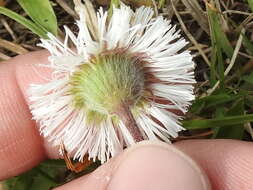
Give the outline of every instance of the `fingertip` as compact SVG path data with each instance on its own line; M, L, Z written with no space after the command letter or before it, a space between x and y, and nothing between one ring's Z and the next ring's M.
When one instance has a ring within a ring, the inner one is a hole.
M92 190L95 186L99 190L126 190L138 190L143 189L148 190L152 190L156 189L163 190L175 189L180 190L205 190L210 189L208 180L203 172L191 158L175 148L173 146L158 142L149 142L140 143L128 149L122 154L114 158L107 163L103 165L88 176L82 177L56 189L59 190L79 190L84 188L88 190Z
M174 147L173 145L170 145L156 141L153 142L149 141L144 141L128 151L116 171L113 175L108 187L109 190L124 190L130 189L134 190L145 189L155 189L166 190L171 189L184 190L186 189L191 190L203 190L210 189L208 181L204 173L192 159L188 156Z

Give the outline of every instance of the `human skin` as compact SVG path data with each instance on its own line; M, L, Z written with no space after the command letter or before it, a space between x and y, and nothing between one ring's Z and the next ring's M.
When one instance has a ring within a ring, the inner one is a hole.
M142 189L147 190L165 190L175 189L179 190L184 189L191 190L210 189L209 180L213 190L251 190L253 187L253 143L233 140L187 140L169 145L160 142L150 141L144 141L126 150L100 167L92 173L59 187L58 190L77 190L81 189L92 190L96 189L101 190L107 189L114 190L123 190L127 189L138 190ZM38 64L48 64L47 58L49 54L45 51L40 51L18 56L8 61L0 63L0 142L0 181L27 171L47 158L54 158L58 157L57 151L44 139L39 135L38 128L33 120L29 109L28 90L30 83L40 83L50 78L50 70L42 67L38 67Z

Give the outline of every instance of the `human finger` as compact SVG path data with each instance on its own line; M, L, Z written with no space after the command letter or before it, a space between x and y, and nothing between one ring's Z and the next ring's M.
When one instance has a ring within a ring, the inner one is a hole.
M26 78L32 77L36 74L30 71L26 72L32 65L37 65L40 63L47 63L47 52L43 51L39 52L36 52L16 57L0 64L0 79L1 83L0 88L0 156L0 180L16 175L33 167L46 157L43 145L42 140L39 134L31 115L24 96L22 84L19 83L21 77ZM41 80L39 76L37 80Z
M82 190L80 189L93 190L95 189L100 190L141 190L139 189L152 190L156 189L163 190L186 190L205 190L210 189L209 183L204 173L192 159L188 156L174 147L173 145L169 145L161 142L149 141L144 141L133 146L120 155L106 163L89 175L82 177L67 184L57 188L57 190Z
M181 141L175 144L179 149L183 151L190 156L204 169L208 176L212 184L213 189L223 189L236 190L240 189L247 190L251 190L253 186L253 179L252 181L253 173L253 146L252 142L248 142L235 140L188 140L186 141Z

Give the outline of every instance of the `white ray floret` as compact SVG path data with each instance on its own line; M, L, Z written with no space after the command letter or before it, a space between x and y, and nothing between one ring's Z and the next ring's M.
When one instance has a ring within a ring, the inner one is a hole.
M115 119L113 114L109 114L99 123L95 122L90 122L85 110L86 108L77 108L74 104L73 96L70 92L71 85L70 80L73 74L77 71L93 57L109 51L114 51L123 49L131 55L138 56L142 61L146 76L150 74L158 80L150 82L145 82L144 91L149 93L144 93L140 98L144 99L142 107L137 104L131 105L130 109L134 112L134 118L141 134L144 139L148 139L155 140L159 139L168 142L171 137L177 137L179 131L183 130L179 121L182 117L182 114L187 112L188 107L194 98L193 92L194 74L193 70L194 66L190 52L182 49L188 44L180 35L175 26L173 27L170 22L162 17L153 17L155 12L150 8L144 7L138 8L135 12L129 7L121 4L120 8L114 8L110 19L107 12L100 8L95 17L96 26L91 29L88 23L92 23L87 16L85 6L79 7L80 20L76 21L79 31L77 35L72 32L69 28L65 26L65 41L61 41L51 34L48 34L49 40L42 39L40 45L46 49L51 53L49 60L50 64L44 66L53 69L51 80L44 84L32 84L30 90L30 99L31 103L30 108L34 118L38 123L41 133L52 142L56 146L63 142L68 152L76 159L83 160L85 155L88 154L90 159L98 159L103 162L122 151L125 146L129 146L137 142L121 118ZM70 42L76 47L69 47ZM174 112L171 110L177 110L181 115Z

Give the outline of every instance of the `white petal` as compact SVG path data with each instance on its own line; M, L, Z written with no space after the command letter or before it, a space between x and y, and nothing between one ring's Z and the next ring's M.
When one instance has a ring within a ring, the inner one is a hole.
M177 120L178 119L172 116L174 115L165 110L164 110L153 106L146 110L152 115L152 116L162 123L164 127L165 127L170 135L175 138L178 136L178 132L182 130L184 130L184 128L180 126Z
M120 47L124 44L124 40L128 37L128 33L125 31L129 31L130 27L130 23L132 16L133 12L132 11L129 7L123 5L120 9L113 8L113 14L111 18L110 22L108 26L107 32L105 36L105 38L107 42L108 49L113 49L119 46Z
M122 121L119 121L119 126L118 124L121 133L125 142L127 146L131 145L135 143L135 141L130 133L127 128Z
M159 139L156 137L158 137L166 142L170 142L170 140L169 139L171 135L170 134L165 128L161 126L157 123L153 121L147 113L141 113L136 119L137 122L140 127L144 130L148 137L148 139L154 140Z

